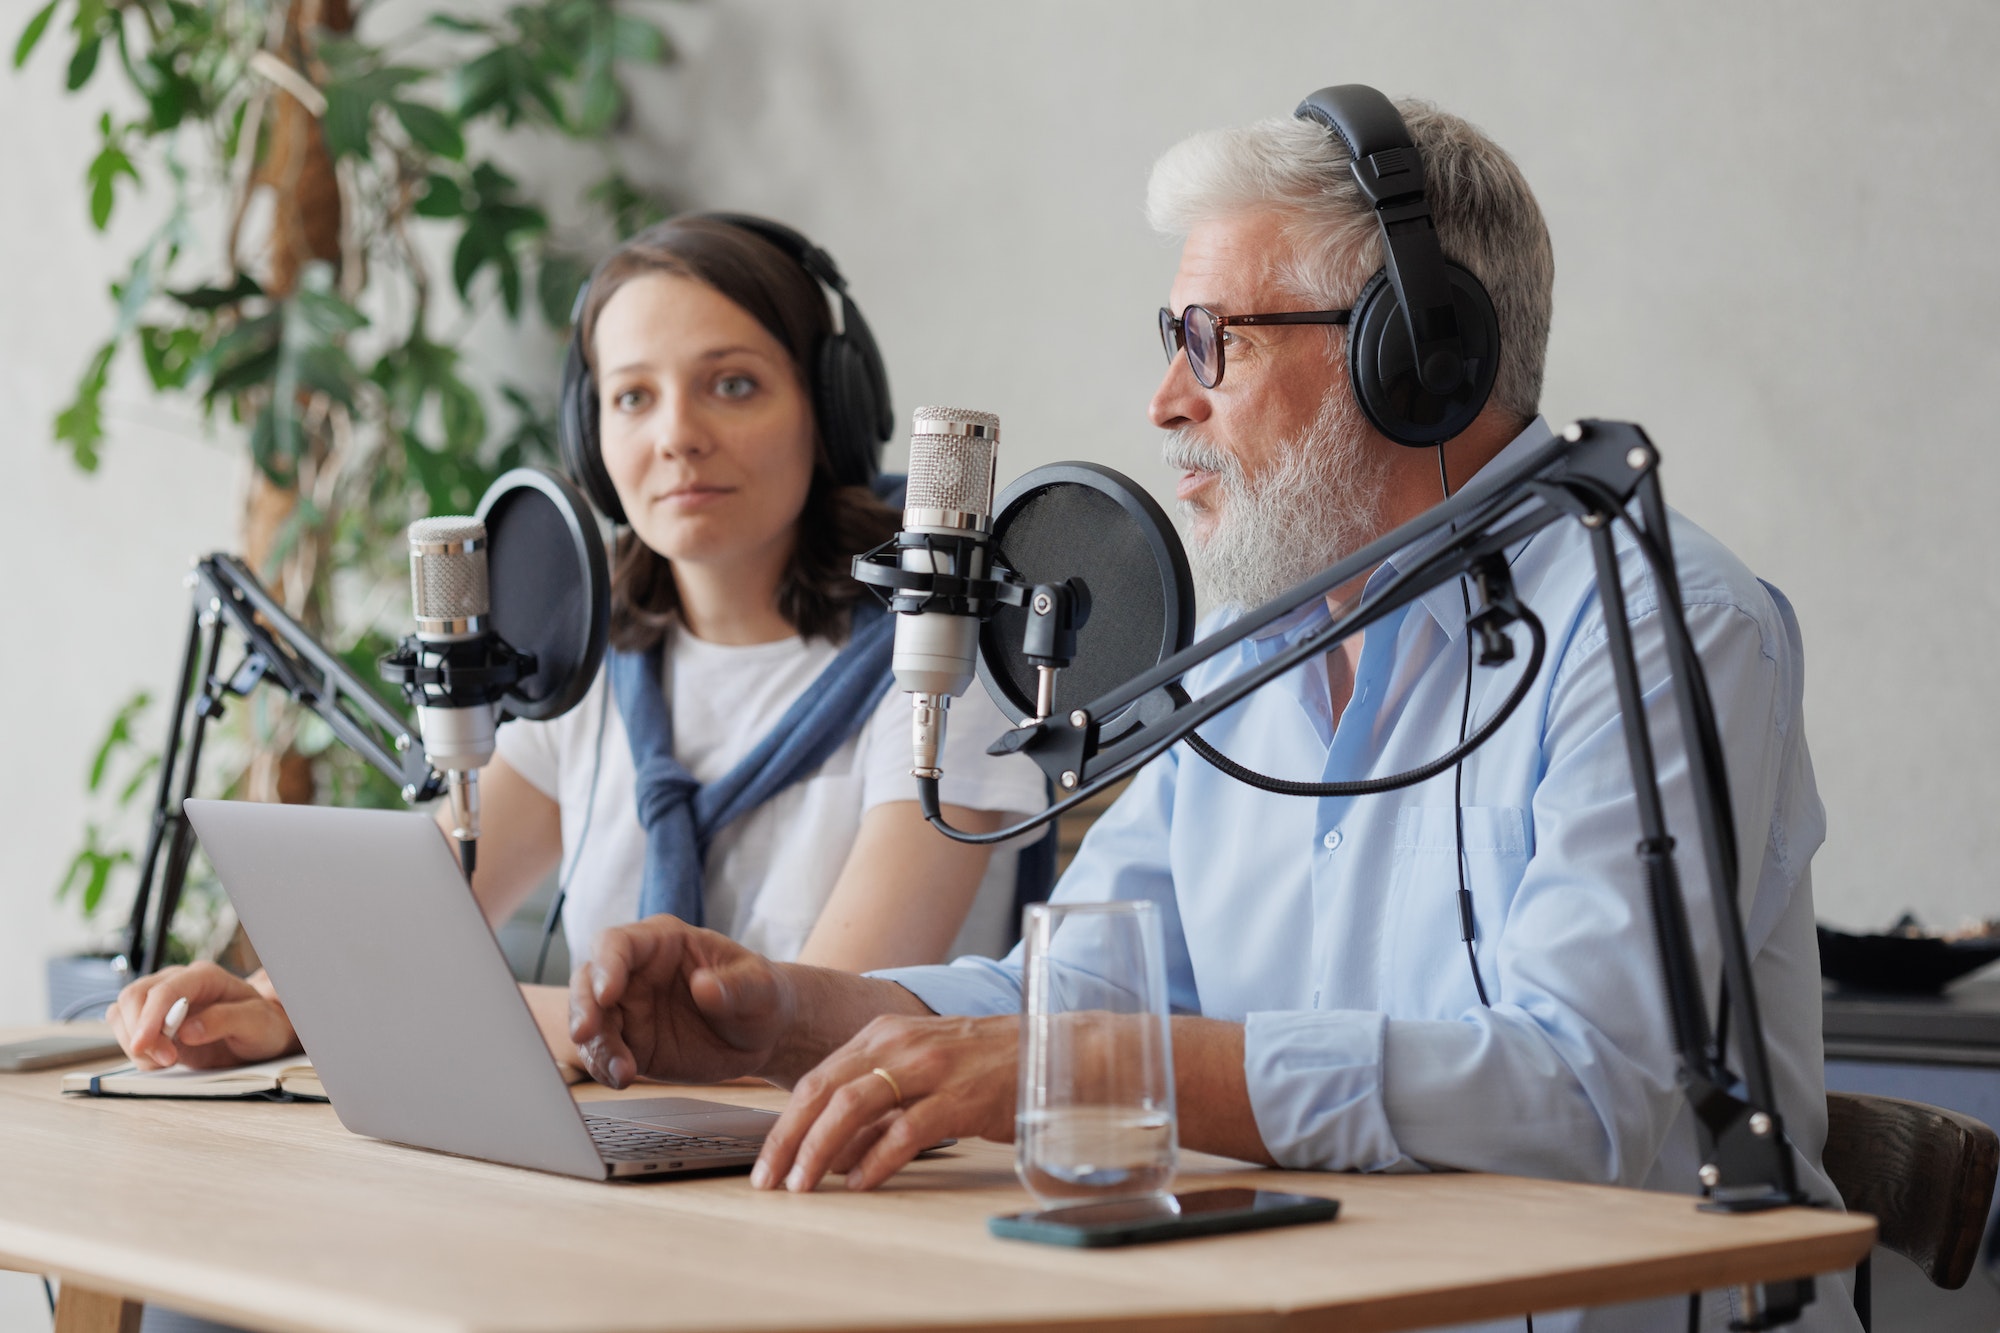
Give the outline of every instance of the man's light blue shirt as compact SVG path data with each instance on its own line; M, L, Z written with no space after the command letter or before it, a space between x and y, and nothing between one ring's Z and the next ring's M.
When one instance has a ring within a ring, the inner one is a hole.
M1696 1137L1679 1088L1655 940L1635 845L1640 835L1587 534L1578 523L1562 521L1508 553L1518 594L1546 624L1549 658L1518 710L1463 766L1464 877L1476 912L1475 948L1492 1007L1481 1006L1460 932L1453 773L1383 796L1322 800L1273 795L1233 781L1181 745L1147 767L1091 830L1054 900L1151 899L1163 912L1174 1010L1245 1023L1245 1082L1263 1142L1280 1165L1313 1169L1418 1170L1434 1166L1695 1191ZM1807 1192L1834 1198L1819 1162L1825 1131L1818 968L1808 865L1825 832L1802 729L1802 649L1789 605L1704 532L1676 516L1672 530L1687 616L1717 707L1745 867L1755 874L1742 906L1779 1102ZM1216 749L1261 773L1313 782L1404 772L1458 744L1467 659L1464 601L1454 581L1366 631L1349 705L1335 722L1323 656L1263 688L1201 728ZM1662 785L1708 996L1717 994L1719 952L1652 581L1621 527L1621 565ZM1006 958L883 972L942 1014L996 1014L1019 1009L1020 951ZM1316 603L1204 665L1185 682L1198 695L1328 622L1329 609ZM1528 660L1528 632L1514 625L1515 661L1473 671L1472 729L1504 700ZM1577 1328L1686 1327L1655 1303L1594 1312ZM1853 1328L1841 1284L1828 1279L1802 1328ZM1495 460L1504 466L1550 438L1539 419ZM1370 593L1396 574L1394 557L1367 580Z

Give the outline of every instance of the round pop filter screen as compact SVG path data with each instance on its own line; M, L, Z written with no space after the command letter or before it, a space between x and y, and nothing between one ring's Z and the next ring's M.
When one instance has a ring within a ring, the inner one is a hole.
M1086 587L1090 602L1089 616L1077 634L1077 657L1056 679L1055 706L1057 716L1088 703L1146 671L1190 642L1194 626L1194 596L1186 556L1170 520L1148 494L1117 472L1091 464L1063 463L1036 469L1012 483L999 499L993 533L1000 560L1031 585L1076 580ZM1033 716L1038 675L1022 649L1028 610L1002 606L981 626L979 676L1001 709L1017 722ZM1114 722L1117 715L1098 719L1101 726Z
M501 701L505 716L545 721L569 710L587 693L601 665L608 633L610 585L605 549L589 504L569 482L541 468L518 468L501 476L482 498L476 514L487 526L491 626L513 648L536 655L537 671L517 683Z

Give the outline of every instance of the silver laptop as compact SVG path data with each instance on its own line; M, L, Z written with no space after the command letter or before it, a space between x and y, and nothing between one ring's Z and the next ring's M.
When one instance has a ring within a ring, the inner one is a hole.
M616 1100L579 1107L563 1081L443 833L425 814L189 799L185 811L268 971L341 1122L354 1133L469 1157L590 1179L749 1168L777 1115L767 1111L689 1098Z

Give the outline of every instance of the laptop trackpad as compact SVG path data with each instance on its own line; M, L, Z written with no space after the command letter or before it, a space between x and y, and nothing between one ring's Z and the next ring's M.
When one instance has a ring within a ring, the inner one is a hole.
M692 1098L668 1097L649 1099L595 1101L580 1104L582 1110L593 1119L607 1119L698 1135L762 1139L779 1119L777 1113Z

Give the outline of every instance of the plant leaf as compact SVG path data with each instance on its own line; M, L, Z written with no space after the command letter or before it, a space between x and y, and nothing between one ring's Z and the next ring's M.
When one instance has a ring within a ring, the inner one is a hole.
M424 193L415 204L414 211L421 216L444 219L459 217L468 211L464 194L458 182L447 176L434 173L427 178Z
M132 724L139 714L151 703L150 693L141 690L125 702L115 714L94 756L87 783L87 790L94 793L99 789L109 765L117 750L132 742Z
M185 388L201 349L202 335L198 330L187 328L171 329L159 326L142 326L138 331L141 350L150 377L155 389L163 392Z
M664 64L674 60L675 52L671 41L662 29L650 22L625 13L617 13L613 20L614 43L617 56L621 59L654 64Z
M483 217L475 215L468 223L454 252L452 270L454 283L461 300L469 301L469 288L478 271L492 256L496 241L501 241L500 247L504 252L504 242L496 228Z
M511 84L505 48L497 48L459 67L451 77L450 102L461 122L470 120L508 100Z
M205 287L176 291L169 290L166 295L190 310L211 311L263 294L261 286L248 274L238 273L235 282L228 288Z
M350 155L366 158L369 154L369 136L374 109L378 103L390 99L399 87L425 77L424 71L408 67L389 66L366 71L353 77L330 82L325 89L327 108L321 122L328 150L337 159Z
M510 319L518 319L522 292L522 278L518 262L511 251L503 243L495 257L503 303Z
M157 773L160 765L160 757L156 755L146 755L118 795L118 803L121 808L130 805L149 779Z
M75 465L87 474L96 471L100 461L98 447L102 442L101 399L107 382L109 366L117 344L113 340L103 345L88 364L78 386L76 398L56 416L53 432L57 442L69 445Z
M579 258L561 253L548 253L543 256L537 273L536 292L541 314L550 328L560 331L569 329L573 307L589 274L589 266Z
M273 407L267 404L259 411L252 428L249 442L253 460L266 477L279 486L288 486L292 479L294 471L288 466L290 459L281 453L279 422Z
M617 119L625 103L624 95L611 71L610 61L606 60L601 66L587 66L581 79L582 91L575 126L576 132L583 135L598 135L608 131Z
M112 872L116 867L133 863L135 858L129 850L121 849L113 853L93 855L90 870L90 875L83 891L81 906L82 913L87 920L93 918L101 904Z
M13 54L13 66L18 69L23 66L40 40L54 15L60 0L51 0L32 17L20 35Z
M418 103L398 100L392 103L392 108L403 127L415 143L434 154L453 160L462 160L465 152L465 140L456 123L444 113L432 107Z
M54 896L58 902L66 897L78 878L90 864L92 853L86 850L78 852L71 860L64 876L58 886Z
M440 407L447 448L460 453L470 454L483 441L486 431L486 414L478 394L462 380L453 375L440 384Z
M205 391L205 397L212 399L236 394L268 382L274 377L280 356L279 342L274 336L252 350L248 354L219 366Z
M108 114L104 120L105 142L86 170L86 178L90 188L90 215L97 230L104 231L112 212L115 196L115 183L119 176L129 177L136 182L139 178L137 170L110 129Z
M76 91L82 88L93 75L102 48L102 37L92 35L81 39L68 67L66 85L69 91Z

